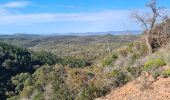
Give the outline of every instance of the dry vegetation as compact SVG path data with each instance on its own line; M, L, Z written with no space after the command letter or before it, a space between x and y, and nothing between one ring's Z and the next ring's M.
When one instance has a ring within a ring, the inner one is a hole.
M5 90L0 94L4 95L10 100L26 99L31 100L92 100L96 98L110 100L133 100L139 99L143 100L152 99L156 100L165 99L169 99L170 67L170 44L170 20L167 19L160 23L155 23L158 15L154 16L155 12L153 9L153 17L151 17L151 23L149 23L150 28L143 32L143 35L139 36L134 36L130 35L120 36L107 35L103 36L62 36L42 37L38 36L34 39L33 37L24 39L19 37L17 38L3 38L1 41L14 44L21 47L28 47L30 55L34 55L32 59L30 56L30 63L34 63L31 67L31 71L24 66L26 70L10 75L9 79L4 81L10 83L6 85L7 91L3 88L0 89ZM19 65L22 65L25 58L24 54L17 56L16 51L12 49L10 44L6 52L1 51L3 61L0 65L0 68L6 71L10 70L14 71L16 66L12 66L15 62L15 58L19 59L23 59ZM158 10L154 0L151 0L149 7ZM14 88L12 90L8 90L9 86ZM39 63L37 65L33 62L34 60ZM5 76L1 74L0 79ZM39 52L43 50L48 52ZM5 55L11 55L6 57ZM3 43L3 47L6 48L4 45Z
M25 47L34 51L45 51L50 52L60 57L71 57L88 60L89 61L96 61L103 58L107 53L108 55L108 46L109 46L111 50L115 50L114 49L126 44L135 39L139 37L138 36L132 35L124 35L116 36L112 35L94 36L46 36L42 37L42 36L33 37L29 38L29 36L25 37L24 39L22 35L17 37L12 36L0 39L1 41L6 42L15 45L26 48ZM108 44L107 43L108 40Z
M149 54L148 46L142 36L131 42L128 41L135 39L131 35L128 40L122 43L122 41L117 42L113 39L123 38L119 36L113 37L108 36L95 36L90 38L98 38L95 40L90 39L86 40L86 37L69 37L69 39L65 37L63 38L70 41L68 46L68 43L64 43L63 39L55 39L58 37L53 37L53 40L48 38L48 42L42 42L32 47L31 47L34 51L38 51L43 49L47 51L51 50L55 54L57 55L56 51L64 55L58 57L62 57L61 62L54 65L44 65L36 69L32 74L28 72L20 73L12 77L11 82L15 87L16 93L9 96L9 100L26 99L41 100L45 99L70 100L76 99L77 100L92 100L101 97L108 99L122 99L128 100L129 98L133 99L138 97L140 99L147 99L148 94L145 93L150 92L156 93L156 91L161 91L163 97L154 97L154 95L149 96L149 98L157 99L158 98L163 98L168 95L166 95L166 91L170 91L167 87L164 92L165 87L161 87L160 82L169 82L168 79L163 79L170 76L169 66L170 62L169 42L167 37L165 37L166 41L164 41L162 47L157 47L153 53ZM170 30L168 26L170 22L167 19L167 21L156 26L153 30L155 33L159 32L169 34L166 30ZM81 58L80 55L83 56L80 52L84 52L88 51L89 53L94 52L89 56L85 56L88 60L92 64L89 64L85 61L76 58ZM109 37L109 45L111 52L109 53L107 41ZM99 54L96 59L91 55ZM63 50L67 50L71 49L75 49L75 50L67 52ZM76 52L78 56L70 55L74 52ZM83 38L85 42L77 43ZM162 27L164 30L160 30L156 27ZM110 93L111 92L110 96L102 97L104 96ZM114 48L115 44L120 47ZM70 56L73 58L68 58L65 56ZM138 88L133 89L134 86L137 86ZM139 93L135 94L137 90ZM103 50L100 53L100 49ZM132 92L126 92L132 90ZM103 37L105 39L102 41ZM131 95L134 97L129 97ZM112 43L114 44L112 47ZM99 46L96 44L100 44ZM141 74L146 73L148 74ZM118 98L123 97L125 98Z

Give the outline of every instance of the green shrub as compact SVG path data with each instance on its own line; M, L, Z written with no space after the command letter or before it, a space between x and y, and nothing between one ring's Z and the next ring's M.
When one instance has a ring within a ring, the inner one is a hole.
M150 72L153 78L155 79L161 75L162 71L158 70L154 70L156 71L152 71Z
M164 72L166 75L170 75L170 69L166 69L168 70L164 70L166 71Z
M99 97L104 96L111 90L107 87L97 87L93 84L89 84L86 88L83 89L82 93L78 96L77 96L76 100L94 100L94 98L98 98Z
M117 53L112 53L112 55L108 57L106 57L102 62L103 67L104 66L108 66L109 65L118 58L118 57Z
M141 67L128 67L127 70L133 77L139 77L137 76L141 75L142 69Z
M118 54L114 52L112 53L112 57L115 61L118 57Z
M6 99L9 100L18 100L20 99L16 96L9 98Z
M144 66L144 70L148 70L154 68L158 68L163 66L167 64L166 63L164 60L160 59L154 59L156 60L151 60L145 63Z
M43 95L43 93L41 92L40 92L36 93L36 94L33 98L33 100L44 100Z
M17 75L12 77L11 79L12 83L15 87L15 92L21 92L23 90L24 86L26 86L31 85L32 81L31 83L32 79L31 81L31 75L28 73L20 73L22 74L17 74Z
M63 59L60 63L65 66L67 66L73 68L78 67L76 68L81 67L90 66L91 65L90 62L87 61L83 59L78 59L70 57L67 57Z
M32 95L34 88L33 86L27 86L26 88L25 86L23 90L20 94L20 96L23 97L30 97Z
M111 57L107 57L109 58L105 58L102 62L102 65L105 66L107 66L111 64L113 60Z
M118 70L113 70L113 72L112 70L110 74L109 72L109 76L111 77L115 77L118 76L119 72Z
M113 77L115 82L114 84L116 88L117 87L125 84L130 80L130 78L126 73L121 70L114 70L110 73L110 77Z
M165 77L169 77L170 75L170 68L168 69L166 69L163 73L163 74Z

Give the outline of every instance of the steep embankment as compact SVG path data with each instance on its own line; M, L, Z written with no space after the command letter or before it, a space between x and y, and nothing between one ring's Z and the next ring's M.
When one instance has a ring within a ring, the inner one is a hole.
M170 100L170 78L164 78L166 77L170 77L170 51L170 41L169 43L170 37L170 20L169 20L165 22L160 24L160 25L155 26L151 33L151 34L149 37L150 45L152 48L154 52L155 53L150 54L146 54L146 56L143 56L146 50L144 48L143 52L144 51L139 58L137 58L135 63L133 64L139 66L142 68L142 73L146 73L144 74L140 74L139 77L131 82L128 83L122 87L119 87L115 89L108 95L102 98L96 99L99 100ZM140 46L135 47L141 52L142 49L138 49ZM126 50L123 50L123 53L121 54L130 54L124 52ZM134 48L134 45L130 46ZM133 52L134 55L137 52ZM134 66L133 70L135 68Z
M170 78L162 78L154 79L149 75L143 75L136 80L132 82L130 82L124 86L120 88L118 88L110 93L110 94L105 97L96 100L169 100L170 98Z

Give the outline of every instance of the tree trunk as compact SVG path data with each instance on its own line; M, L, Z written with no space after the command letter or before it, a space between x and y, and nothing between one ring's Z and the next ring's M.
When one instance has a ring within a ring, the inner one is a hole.
M148 48L149 54L152 54L153 52L152 47L149 41L149 36L150 35L146 36L146 43Z

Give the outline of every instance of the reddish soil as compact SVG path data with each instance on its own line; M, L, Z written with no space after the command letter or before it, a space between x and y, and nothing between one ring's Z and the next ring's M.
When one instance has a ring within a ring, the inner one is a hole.
M170 100L170 78L159 78L155 80L150 76L145 75L140 77L136 80L132 82L127 83L125 86L118 88L110 93L110 94L105 97L99 98L95 100Z

